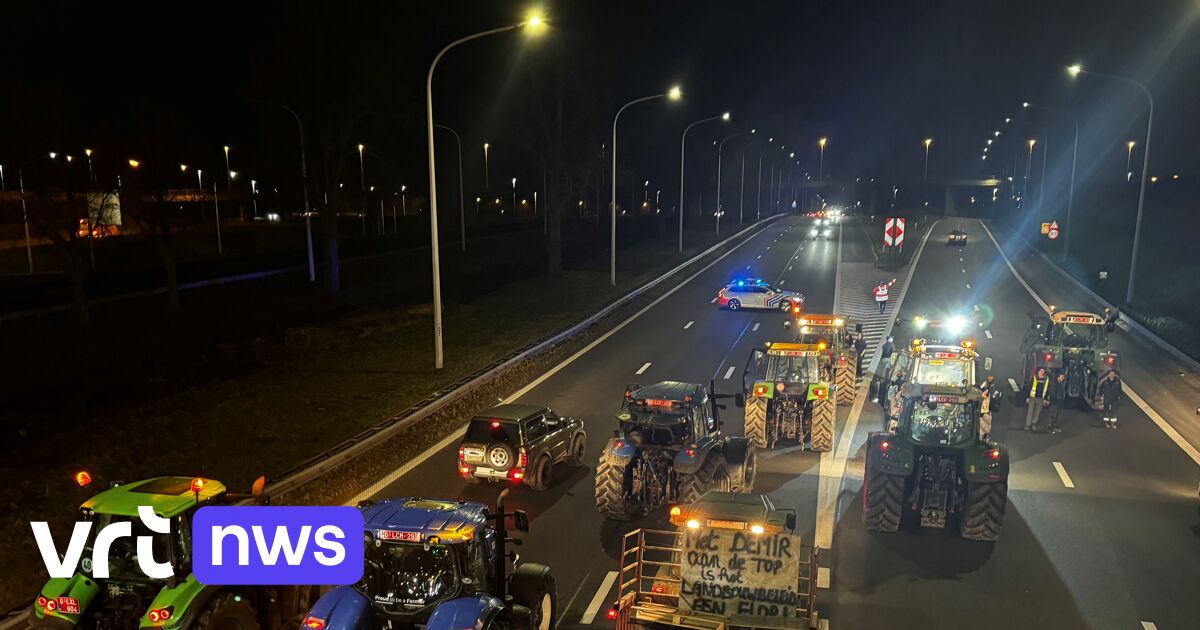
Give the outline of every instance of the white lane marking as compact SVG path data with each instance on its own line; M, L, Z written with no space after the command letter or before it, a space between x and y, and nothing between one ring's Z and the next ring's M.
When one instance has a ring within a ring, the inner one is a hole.
M846 471L846 464L861 413L867 397L868 387L859 387L835 451L822 453L820 458L817 506L815 525L814 545L826 549L832 548L832 542L836 521L838 501ZM899 310L910 286L920 258L937 221L935 221L926 232L917 251L910 262L910 268L904 284L897 295L895 308ZM875 352L865 373L872 374L878 369L880 354ZM896 318L888 318L881 336L890 334ZM840 251L839 262L835 276L835 282L840 279ZM836 292L835 287L835 313L838 312Z
M1142 621L1141 624L1143 630L1157 630L1157 627L1155 623L1147 621Z
M723 378L725 380L726 380L730 379L733 374L735 370L735 366L730 366L728 370L726 372Z
M785 280L779 280L779 284L781 285L785 283Z
M710 303L716 303L718 300L717 296L716 298L715 296L711 301Z
M961 262L963 262L964 259L961 256L959 260Z
M760 323L755 323L752 328L752 331L758 331L760 326Z
M793 266L789 265L787 268L787 270L793 270Z
M690 321L688 321L683 327L684 330L690 329L694 324L694 320Z
M964 267L962 270L961 268L961 272L963 273L966 273L966 271Z
M1175 428L1168 423L1153 409L1128 384L1123 382L1122 385L1123 391L1155 424L1175 444L1198 465L1200 465L1200 451L1183 437ZM981 222L982 226L1013 275L1045 312L1050 313L1047 303L1043 301L1015 269L1011 262L985 224ZM1009 382L1014 384L1014 393L1017 389L1011 378Z
M971 285L970 283L966 283L966 287L967 289L971 289Z
M757 256L756 259L761 259L762 257L761 253L760 255Z
M830 571L830 567L818 567L817 576L817 587L823 589L829 589L831 581Z
M977 304L973 307L976 312L980 311L980 308L978 304Z
M1200 465L1200 451L1185 439L1174 427L1169 424L1138 395L1128 384L1122 383L1123 391L1167 436L1174 443L1198 465Z
M503 400L501 404L511 404L565 368L652 309L717 264L763 233L761 231L748 237L690 275L648 304L567 358ZM460 439L466 427L466 424L452 431L442 440L359 492L348 500L345 505L354 506L360 501L372 497L426 461L436 453L441 452ZM712 303L716 302L718 298L713 298Z
M748 265L746 267L747 270L750 270L752 266Z
M984 331L986 338L991 339L993 338L993 336L989 329Z
M768 250L772 247L769 245L767 246L766 247L767 251Z
M591 624L618 576L617 571L609 571L605 577L596 593L581 618L580 623L584 625Z
M1020 388L1016 382L1013 378L1008 378L1007 381L1011 388L1014 393L1018 392Z
M648 362L644 364L635 372L636 375L640 375L644 373L651 365L651 362Z
M1066 488L1071 489L1075 488L1075 486L1062 463L1054 460L1052 463L1061 481Z
M575 601L590 577L591 573L588 571L570 599L564 607L560 609L564 611L569 611L574 602Z

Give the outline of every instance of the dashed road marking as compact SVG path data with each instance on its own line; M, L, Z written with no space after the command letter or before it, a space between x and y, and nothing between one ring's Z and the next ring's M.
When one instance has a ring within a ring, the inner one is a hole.
M752 331L758 331L760 326L760 323L755 323L752 328Z
M1011 388L1014 393L1018 392L1020 389L1014 378L1008 378L1007 380Z
M718 300L717 296L716 298L715 296L711 301L710 303L716 303Z
M990 331L985 329L984 333L986 337L986 338L991 339L994 337Z
M973 307L976 312L980 311L980 308L978 304L977 304Z
M644 364L635 372L636 375L640 375L644 373L651 365L651 362L648 362Z
M581 618L580 623L584 625L591 624L616 580L618 576L617 571L609 571L605 577L596 593Z
M723 377L724 381L730 379L735 370L735 366L730 366Z
M793 269L793 266L789 265L787 268L789 271Z
M1143 630L1157 630L1157 627L1155 623L1147 621L1142 621L1141 624Z
M966 283L966 287L967 289L971 289L971 285L970 283Z
M966 272L965 268L961 269L961 272L965 274Z
M747 270L750 270L752 266L748 265L746 267Z
M756 259L761 259L762 257L761 253L760 255L757 256Z
M1071 489L1076 487L1061 462L1055 461L1052 463L1061 481L1065 487Z
M959 257L958 262L962 262L964 260L960 258Z
M772 247L769 245L767 246L766 247L767 251L768 250Z
M690 321L688 321L683 327L684 330L690 329L694 324L694 320Z

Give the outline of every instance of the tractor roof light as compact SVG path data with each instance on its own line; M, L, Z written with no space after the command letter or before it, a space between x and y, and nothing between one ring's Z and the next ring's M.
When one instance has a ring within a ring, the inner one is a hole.
M191 480L190 489L194 494L198 494L203 491L205 483L204 479L200 478L195 478Z
M75 474L74 479L77 484L81 487L86 487L92 483L93 479L89 472L85 470L81 470Z
M695 529L699 528L699 521L695 519L690 519L686 521L686 527L691 529Z

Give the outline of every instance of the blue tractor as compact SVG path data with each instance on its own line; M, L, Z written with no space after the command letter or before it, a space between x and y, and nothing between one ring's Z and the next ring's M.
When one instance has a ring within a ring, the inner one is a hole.
M624 521L636 519L650 511L673 503L690 504L709 490L740 492L752 492L756 473L756 447L746 438L726 436L722 434L718 398L735 398L739 407L745 405L742 395L717 395L711 382L709 386L672 381L667 381L644 387L633 385L627 388L617 417L619 425L602 453L596 469L594 495L597 508L608 519Z
M503 502L508 493L507 488L500 493L494 513L484 504L467 501L405 498L360 503L365 525L365 565L362 579L357 584L338 587L321 597L301 625L310 630L371 630L423 627L427 630L459 630L466 627L481 630L552 630L556 625L558 613L554 579L547 566L533 563L516 564L517 554L505 551L508 543L519 545L522 540L509 537L506 520L511 518L517 531L528 532L528 516L521 510L505 513ZM516 566L510 573L510 562Z

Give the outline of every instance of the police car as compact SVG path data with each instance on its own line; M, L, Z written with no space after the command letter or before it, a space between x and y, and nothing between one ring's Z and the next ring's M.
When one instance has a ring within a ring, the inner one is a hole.
M777 288L770 285L760 278L745 278L734 281L718 292L717 299L720 306L733 310L744 308L773 309L788 312L800 312L803 308L805 298L802 294Z

